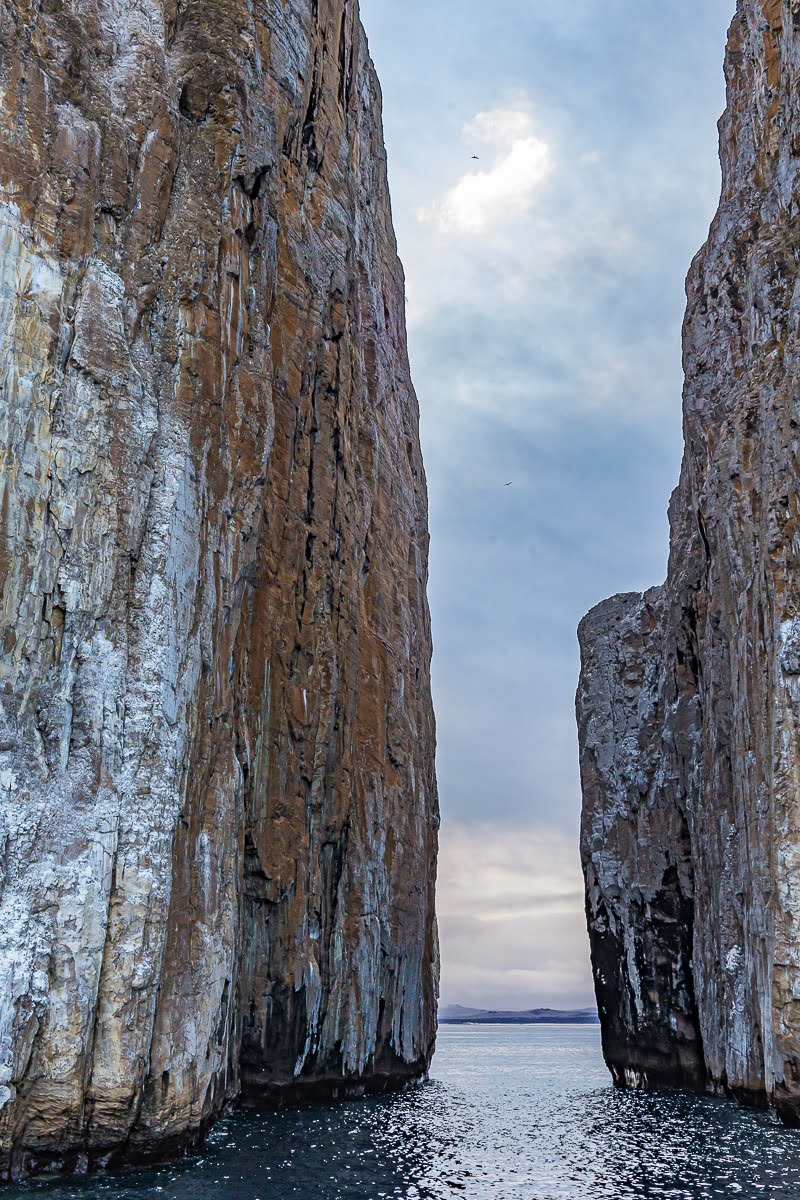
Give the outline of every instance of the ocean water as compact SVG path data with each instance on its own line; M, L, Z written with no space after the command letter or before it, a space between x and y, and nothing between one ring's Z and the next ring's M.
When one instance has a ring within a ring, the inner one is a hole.
M724 1100L684 1093L630 1094L611 1089L600 1053L598 1028L581 1026L443 1027L429 1085L396 1097L316 1106L271 1115L236 1114L220 1123L201 1154L167 1170L71 1183L39 1183L6 1188L0 1196L44 1200L369 1200L400 1197L419 1200L703 1200L725 1196L742 1200L800 1200L800 1133L786 1130L765 1114L752 1113Z

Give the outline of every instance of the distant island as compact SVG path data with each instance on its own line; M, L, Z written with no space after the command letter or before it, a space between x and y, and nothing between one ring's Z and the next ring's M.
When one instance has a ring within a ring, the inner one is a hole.
M456 1004L442 1006L439 1011L439 1024L579 1024L599 1024L599 1018L596 1008L587 1008L576 1010L557 1010L546 1008L541 1008L519 1011L483 1010L464 1007Z

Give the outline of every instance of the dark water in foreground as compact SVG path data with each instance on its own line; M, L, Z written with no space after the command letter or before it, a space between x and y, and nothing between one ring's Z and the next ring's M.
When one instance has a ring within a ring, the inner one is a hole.
M316 1107L268 1116L241 1114L220 1123L201 1156L164 1171L70 1184L38 1184L7 1189L2 1195L18 1200L208 1200L407 1200L648 1200L728 1197L800 1200L800 1133L785 1130L766 1116L745 1111L728 1102L681 1093L638 1095L614 1092L600 1058L598 1028L573 1026L483 1027L442 1027L430 1085L399 1097Z

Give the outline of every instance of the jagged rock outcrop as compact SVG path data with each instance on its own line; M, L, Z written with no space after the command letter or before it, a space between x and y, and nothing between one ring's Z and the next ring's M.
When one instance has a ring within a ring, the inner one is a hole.
M429 678L426 492L405 343L404 286L391 224L377 85L354 0L3 0L0 10L0 628L0 1174L85 1166L174 1151L200 1133L229 1099L396 1086L426 1071L435 1034L437 955L433 897L438 820Z
M696 700L693 688L684 696L669 688L677 673L665 665L663 589L654 589L645 595L618 596L590 614L581 625L580 636L584 652L579 701L582 778L585 799L582 842L594 971L605 1054L617 1084L637 1086L643 1081L696 1085L703 1080L703 1065L691 966L693 926L693 873L682 772L691 753Z
M698 1075L710 1085L756 1103L770 1102L790 1122L800 1118L800 404L800 7L796 0L739 0L727 51L728 106L721 123L722 197L707 243L691 267L684 334L686 447L681 479L671 505L671 552L666 585L644 596L617 597L592 612L581 627L583 670L578 699L584 798L583 849L593 961L608 1060L619 1082L688 1082Z

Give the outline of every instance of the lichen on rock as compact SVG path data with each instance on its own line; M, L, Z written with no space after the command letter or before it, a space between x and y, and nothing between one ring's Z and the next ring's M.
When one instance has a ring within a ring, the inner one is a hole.
M404 287L391 222L377 83L354 0L63 0L8 0L0 9L0 711L0 1171L4 1176L166 1154L196 1138L229 1101L398 1086L425 1073L433 1046L438 971L433 889L438 821L429 666L426 490L405 340Z
M720 126L723 195L706 244L691 266L684 336L684 462L670 509L671 545L667 582L655 592L608 601L586 619L581 630L583 665L578 702L584 796L583 851L594 967L608 1061L620 1083L697 1082L757 1104L771 1104L789 1122L800 1118L800 822L797 815L800 754L798 615L800 611L800 494L798 468L800 201L800 12L794 0L740 0L730 30L726 66L728 105Z

